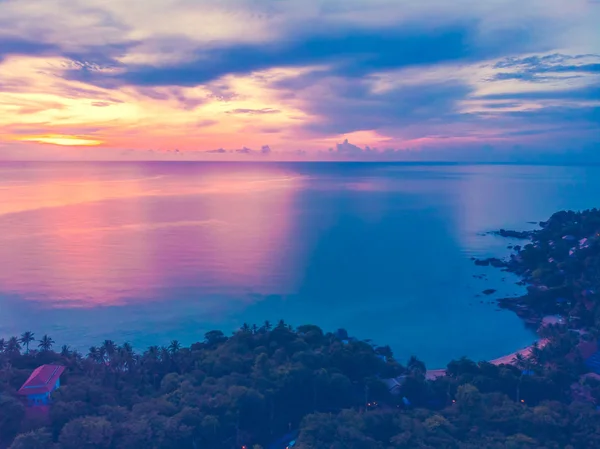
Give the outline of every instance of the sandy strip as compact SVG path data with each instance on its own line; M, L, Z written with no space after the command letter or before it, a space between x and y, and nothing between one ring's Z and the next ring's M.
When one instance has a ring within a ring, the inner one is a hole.
M489 363L496 365L506 364L510 365L514 364L515 359L517 355L521 355L525 358L530 357L534 344L512 353L490 361ZM426 379L433 380L446 374L446 369L436 369L434 370L428 370L426 374ZM537 342L539 348L543 348L549 341L546 339L542 339Z

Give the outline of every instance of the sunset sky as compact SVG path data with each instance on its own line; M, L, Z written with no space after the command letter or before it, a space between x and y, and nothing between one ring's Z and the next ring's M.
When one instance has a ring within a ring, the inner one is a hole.
M596 0L55 0L0 0L0 159L210 159L323 159L529 161L600 160L600 2Z

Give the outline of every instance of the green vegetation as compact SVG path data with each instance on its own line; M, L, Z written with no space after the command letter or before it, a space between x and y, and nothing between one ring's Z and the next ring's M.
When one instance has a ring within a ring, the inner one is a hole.
M518 250L504 268L521 274L530 285L527 296L502 302L532 318L548 313L563 313L566 323L543 327L541 333L548 343L533 348L529 357L518 357L508 366L462 359L449 362L445 376L427 381L425 365L413 356L404 366L395 360L389 347L378 347L348 337L344 329L330 334L310 324L293 329L283 322L253 326L245 324L230 337L217 330L206 333L203 340L186 348L175 340L166 347L150 347L142 354L135 353L131 346L107 340L84 356L64 345L58 352L51 337L43 336L36 346L32 332L0 341L0 436L10 449L89 449L184 448L196 449L267 448L284 435L297 430L297 449L479 448L563 448L600 448L600 382L587 376L581 345L598 339L600 324L599 292L600 288L600 212L558 213L531 235L534 243ZM54 393L49 413L28 413L15 393L35 367L49 362L66 365L61 388ZM384 379L397 378L400 387L390 392Z

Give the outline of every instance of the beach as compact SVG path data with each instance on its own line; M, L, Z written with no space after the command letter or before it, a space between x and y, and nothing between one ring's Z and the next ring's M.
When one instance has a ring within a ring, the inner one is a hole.
M525 358L527 358L531 355L533 348L537 343L538 348L542 348L548 343L548 339L541 339L524 348L514 352L498 358L494 359L488 362L494 365L504 365L502 364L513 365L515 362L515 360L519 355ZM428 370L425 377L429 380L433 380L446 374L446 369L436 369L432 370Z

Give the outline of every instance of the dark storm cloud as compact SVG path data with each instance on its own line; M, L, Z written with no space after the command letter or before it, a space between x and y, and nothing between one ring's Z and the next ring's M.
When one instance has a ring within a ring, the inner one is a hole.
M58 51L57 46L39 41L29 40L13 37L6 36L4 37L0 36L0 62L8 56L13 55L42 56L55 53Z
M456 61L469 62L509 54L514 50L527 48L530 41L528 32L515 30L504 38L501 45L494 39L486 39L485 43L477 39L477 23L473 21L434 29L420 26L399 26L371 31L352 28L322 31L304 31L292 34L273 42L258 44L218 44L206 45L196 51L195 56L191 61L167 66L134 65L122 67L118 74L89 70L71 70L65 75L71 79L84 81L107 87L115 87L123 85L150 86L194 86L207 83L229 74L241 75L270 68L328 64L332 73L350 77L361 77L370 73L418 65L425 65Z

